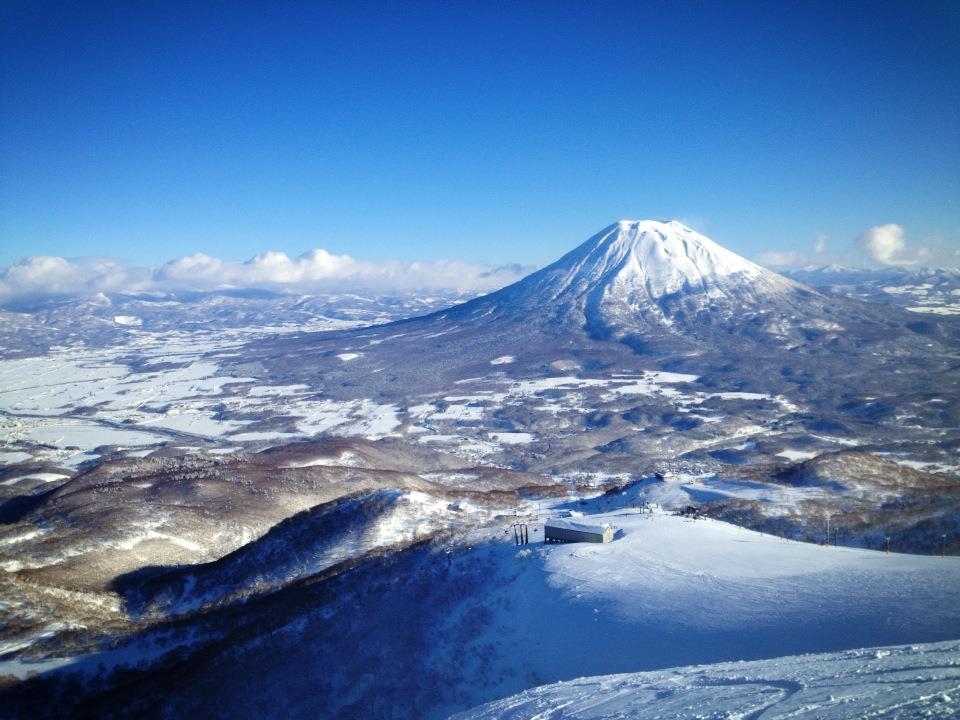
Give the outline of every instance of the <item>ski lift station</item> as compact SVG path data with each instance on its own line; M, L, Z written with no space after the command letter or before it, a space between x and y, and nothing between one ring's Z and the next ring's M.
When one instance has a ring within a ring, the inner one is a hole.
M555 518L546 521L544 527L544 542L583 542L606 543L613 541L616 530L612 525L591 523L578 518Z

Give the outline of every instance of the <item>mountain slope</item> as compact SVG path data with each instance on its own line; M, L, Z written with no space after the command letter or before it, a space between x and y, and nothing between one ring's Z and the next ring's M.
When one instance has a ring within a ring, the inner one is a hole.
M677 222L623 221L612 224L551 265L499 291L423 317L351 331L293 336L258 346L268 368L285 382L302 378L314 368L326 391L339 394L337 386L392 395L395 387L418 393L490 371L490 362L499 357L515 357L516 363L496 369L512 375L523 372L544 373L544 362L571 361L579 367L602 366L620 372L652 367L702 373L750 354L751 371L760 370L772 390L784 367L797 365L795 355L862 356L864 362L875 365L878 357L893 353L902 357L944 356L936 342L958 343L960 329L954 326L936 333L921 333L911 329L905 313L823 293L759 267ZM295 368L287 359L309 353L316 366ZM355 357L348 366L336 359L346 352ZM753 357L759 353L762 367L758 368Z
M960 613L954 598L960 571L958 558L908 556L789 542L721 523L632 510L593 516L592 520L617 524L622 534L611 544L542 545L537 527L531 527L531 546L516 548L506 523L442 542L423 543L396 554L368 557L352 567L296 582L273 593L215 607L152 629L87 664L110 666L111 652L135 657L155 647L159 637L182 643L154 672L129 670L93 698L76 689L66 666L60 682L38 682L4 696L11 717L44 717L43 708L68 709L79 700L90 715L111 708L119 717L152 716L149 708L162 707L173 717L315 717L352 719L363 717L432 720L545 683L587 676L845 650L875 645L945 641L958 636ZM11 661L6 671L28 671L30 664ZM59 687L63 705L53 704Z
M528 320L583 327L594 339L619 339L640 330L653 331L676 328L691 332L699 322L713 325L732 314L765 315L777 310L810 315L810 302L821 294L750 262L675 221L622 221L612 224L552 264L499 291L435 315L463 320L515 315L527 316Z
M245 365L225 356L221 363L241 377L251 373L250 358L256 357L258 380L273 385L303 384L324 398L393 408L390 432L417 444L432 444L471 459L534 472L634 473L678 457L716 467L750 437L777 436L772 455L794 442L806 448L815 432L823 449L838 449L851 436L866 444L913 443L901 448L910 455L956 434L948 409L960 403L960 322L947 318L917 323L916 314L820 292L763 269L677 223L623 221L611 225L551 265L504 289L437 313L384 325L340 332L295 334L244 348ZM659 391L641 379L662 371L686 376L682 386ZM628 377L641 380L632 391L614 386ZM502 436L517 440L519 445L503 445ZM764 460L754 452L747 461Z

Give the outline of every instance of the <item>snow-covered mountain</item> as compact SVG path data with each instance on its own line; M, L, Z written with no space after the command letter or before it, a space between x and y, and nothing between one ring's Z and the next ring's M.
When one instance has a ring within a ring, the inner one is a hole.
M953 598L960 571L954 559L919 555L955 555L960 401L960 323L809 288L753 265L677 223L620 221L554 263L498 292L438 312L435 296L401 304L423 316L361 328L366 318L399 318L401 307L356 299L208 295L194 299L99 298L38 338L39 320L59 317L61 306L6 313L25 357L0 360L0 569L0 697L0 706L21 717L61 716L74 708L89 716L146 716L161 704L170 716L434 718L541 684L580 676L955 638L960 620ZM549 508L618 524L622 535L604 547L515 546L515 523L527 525L534 543L543 536L541 513ZM651 503L668 510L700 505L710 522L648 511ZM858 550L790 542L829 538Z
M702 663L729 663L701 670L718 681L708 718L749 705L751 711L796 709L777 688L801 692L806 702L822 707L834 704L818 693L824 682L814 663L796 659L736 673L731 663L805 653L846 651L845 690L853 694L858 668L860 689L884 670L871 662L884 654L864 647L949 641L960 629L960 609L954 600L960 569L958 558L910 556L792 542L718 522L626 508L590 516L593 521L617 525L618 537L610 544L542 544L543 526L529 518L530 545L517 548L509 528L515 518L492 519L480 529L409 545L392 553L372 553L277 588L270 578L233 597L235 575L274 570L230 555L217 564L165 570L195 575L197 592L220 588L227 597L193 612L137 628L118 643L107 640L81 654L46 641L60 672L21 684L22 694L8 693L5 717L156 717L161 706L165 717L319 717L339 720L370 718L433 720L543 684L611 673L662 672L623 680L623 695L604 698L611 705L655 700L644 690L652 680L662 692L666 669ZM290 568L290 561L312 563L310 548L321 549L328 531L363 527L359 514L318 511L283 523L242 552ZM954 695L957 649L952 644L941 655L936 677L933 663L891 683L901 701L921 699L933 691ZM544 717L561 717L556 689L544 688L478 713L476 717L533 718L538 702ZM0 672L20 677L43 666L27 657L0 658ZM704 692L694 671L680 671L675 694L699 700ZM864 717L873 703L869 694L851 698L845 717ZM659 716L697 717L669 693ZM746 687L725 685L735 678L774 681L743 698ZM385 516L376 511L369 516L369 529L384 528ZM604 499L574 504L583 511L598 510ZM151 658L154 666L122 667L132 659ZM380 496L372 509L389 511L389 496ZM104 670L114 666L121 670L111 679Z
M960 379L950 358L960 351L960 324L949 318L922 319L904 310L819 291L754 265L677 222L621 221L609 226L554 263L501 290L431 314L379 326L324 333L299 333L247 346L237 360L224 357L222 367L240 377L253 375L269 385L301 385L343 404L363 398L381 408L396 408L391 431L467 456L522 470L620 473L651 468L675 458L707 463L762 464L784 451L837 450L853 438L881 445L893 443L913 462L941 462L929 455L931 433L954 426L948 410L960 395ZM682 376L682 386L658 390L642 378ZM758 453L746 438L776 437ZM630 378L642 380L635 390L614 387ZM520 441L515 446L499 442L504 436Z
M557 261L494 296L522 300L536 298L560 307L599 305L621 305L637 307L656 303L666 296L682 293L715 297L755 291L755 283L760 282L770 291L792 288L793 284L721 247L708 238L676 222L640 221L623 220L609 226Z
M793 279L835 294L877 302L903 306L914 314L925 315L960 315L960 268L941 268L889 267L869 269L852 269L835 266L809 267L784 273Z
M786 312L809 314L811 299L820 294L750 262L678 222L620 220L604 229L554 263L505 288L439 315L461 320L517 315L585 329L592 337L621 339L641 330L653 331L676 328L688 330L702 323L715 325L721 317L766 315L779 308Z
M196 333L206 332L215 337L235 336L248 340L256 337L307 330L319 331L371 325L428 313L475 296L452 291L361 295L354 293L333 292L311 295L295 294L253 289L237 289L205 292L183 292L156 294L97 293L89 296L48 296L21 298L0 303L0 358L28 357L46 354L51 348L70 345L81 340L85 347L105 347L135 344L150 334L183 332Z
M262 346L265 366L288 381L303 378L305 369L334 391L346 368L326 360L334 347L358 355L350 365L349 392L359 386L390 396L400 387L404 395L434 390L488 371L490 361L498 357L515 357L509 373L536 368L542 373L544 361L581 367L601 365L619 373L654 367L700 374L741 362L752 370L740 379L751 384L760 372L763 390L779 389L786 374L804 375L811 356L836 358L863 355L863 363L875 364L891 344L898 344L897 354L929 354L929 336L944 333L939 327L910 328L908 313L821 292L751 263L677 222L623 221L612 224L552 264L503 289L435 313L374 328L334 333L305 335ZM292 367L288 357L314 357L317 365Z

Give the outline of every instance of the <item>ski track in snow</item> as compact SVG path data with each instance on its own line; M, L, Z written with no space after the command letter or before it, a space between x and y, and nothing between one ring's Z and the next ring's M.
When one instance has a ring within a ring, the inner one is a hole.
M845 720L851 718L955 718L960 709L960 640L941 643L858 650L834 653L785 657L771 660L684 667L665 671L592 677L541 687L453 716L452 720L560 720L610 720L626 718L739 718L743 720L769 720L803 718L809 720Z

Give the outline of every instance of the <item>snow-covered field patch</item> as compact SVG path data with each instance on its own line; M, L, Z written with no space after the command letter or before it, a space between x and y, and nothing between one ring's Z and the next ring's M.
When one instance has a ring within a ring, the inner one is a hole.
M37 480L48 483L68 478L68 475L57 473L44 473L32 473L11 478L0 482L1 486L9 486L27 480Z
M535 434L523 432L493 432L488 435L493 441L510 445L519 445L532 443L537 439Z
M73 467L94 457L93 450L101 446L136 446L157 444L169 438L141 430L121 428L97 423L91 420L71 419L58 419L50 417L23 417L8 416L0 418L0 434L9 442L37 444L41 446L32 454L21 459L32 458L54 463L66 467Z
M32 455L28 453L17 451L0 451L0 463L5 465L10 464L14 464L32 459Z
M344 451L335 457L318 457L307 460L291 462L285 466L289 468L301 468L321 466L338 466L357 467L362 466L363 462L361 458L355 453L351 451Z
M805 451L789 449L786 449L776 454L778 457L782 457L791 461L801 461L811 459L819 454L815 451Z
M740 392L721 392L709 394L707 397L712 398L716 398L728 400L768 400L772 397L768 394L762 393Z

